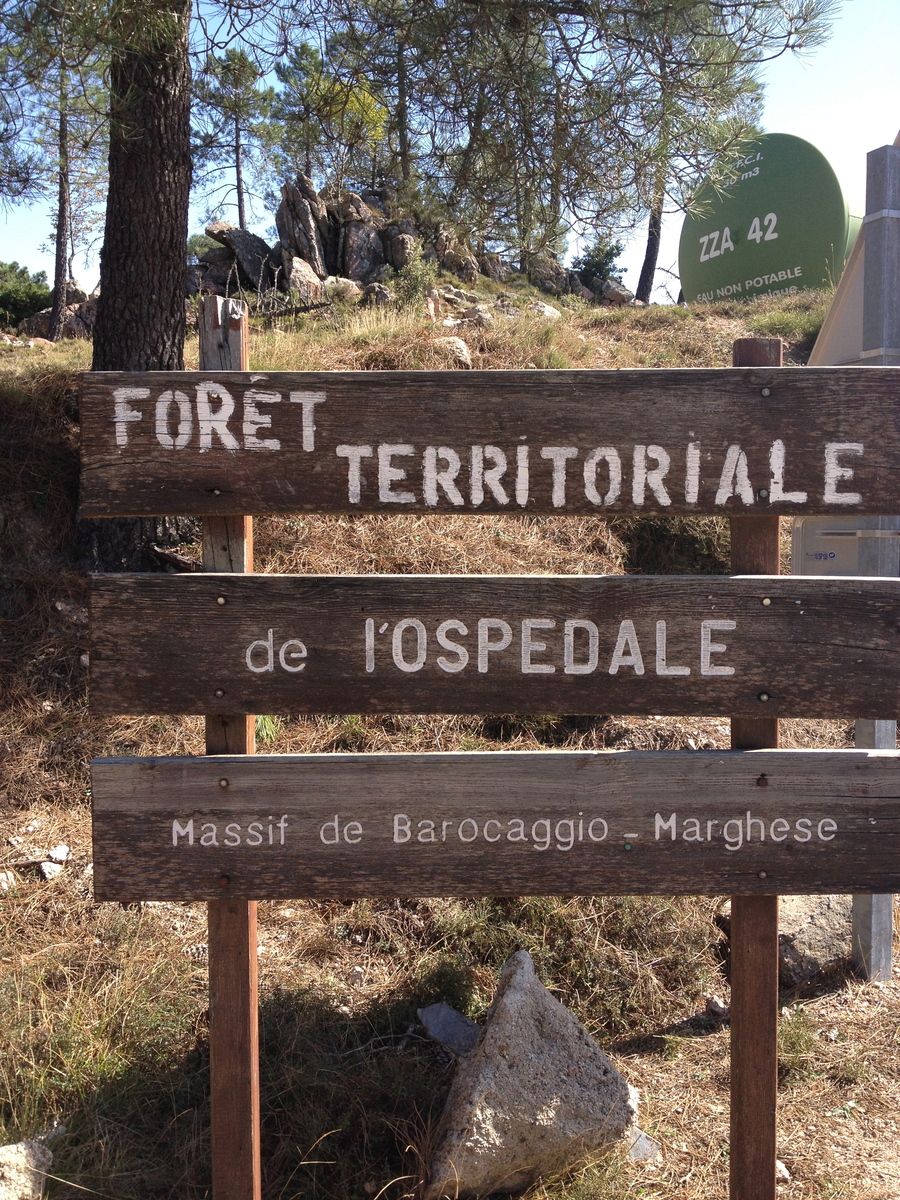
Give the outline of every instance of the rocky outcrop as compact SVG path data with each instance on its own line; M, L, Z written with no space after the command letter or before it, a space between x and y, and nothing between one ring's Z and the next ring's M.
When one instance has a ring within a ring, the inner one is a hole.
M397 211L397 196L389 187L362 192L317 192L311 179L302 174L281 187L281 199L274 217L280 241L271 250L259 236L221 221L207 227L206 234L221 244L203 255L187 269L186 288L187 295L209 293L225 295L244 289L261 293L273 288L299 292L301 304L316 304L319 296L313 279L345 278L361 286L389 282L392 271L403 271L418 254L456 276L468 288L476 288L480 275L502 283L513 268L497 254L483 253L477 258L453 226L425 222ZM592 300L593 292L583 286L577 273L566 268L549 255L534 258L528 275L534 285L555 296L572 294Z
M495 282L503 283L512 271L512 267L498 255L484 253L478 259L479 272Z
M275 214L276 228L284 248L291 251L310 265L320 279L324 279L330 272L326 260L326 243L331 242L328 212L324 202L315 190L311 180L307 176L300 174L295 181L284 184L281 189L282 200Z
M243 283L254 291L265 292L275 285L277 271L281 270L280 255L276 258L265 241L257 235L219 220L206 228L206 235L231 250Z
M419 243L419 239L409 233L399 233L389 242L389 258L395 269L402 270L411 260Z
M62 337L67 338L90 339L96 319L97 297L91 297L81 303L67 306L65 310ZM51 309L47 308L23 320L17 327L17 333L21 339L35 338L44 339L48 337L50 330Z
M284 277L290 290L297 293L299 305L312 305L326 301L325 285L311 265L301 258L294 256L288 249L283 249Z
M422 1200L451 1200L524 1190L538 1178L576 1167L591 1156L615 1145L632 1129L636 1116L635 1094L581 1023L537 979L530 955L520 950L504 966L495 998L479 1041L467 1055L461 1058L438 1128Z
M434 241L434 247L437 259L441 267L459 277L463 282L473 287L477 282L479 273L477 260L451 229L440 227Z
M601 302L611 306L624 306L632 304L635 299L635 295L620 280L608 279L599 282L595 277L594 284L600 283L599 289L595 289L595 296L599 290Z
M379 269L385 262L385 254L381 239L377 230L363 219L355 219L344 225L344 236L343 255L345 276L354 280L371 281Z
M565 267L554 258L545 255L536 258L529 264L528 277L530 282L543 291L555 296L574 295L588 299L593 299L593 293L585 288L578 273Z

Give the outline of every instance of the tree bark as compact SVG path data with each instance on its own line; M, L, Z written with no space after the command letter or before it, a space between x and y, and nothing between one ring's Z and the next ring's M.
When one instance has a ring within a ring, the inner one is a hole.
M635 296L637 300L648 303L652 292L659 253L662 221L662 201L654 203L650 211L647 244L643 263Z
M185 253L191 172L189 111L190 89L188 46L189 0L155 0L143 6L140 20L128 0L119 0L112 17L124 29L122 42L113 53L110 69L111 114L107 214L100 275L101 291L94 334L93 370L182 370L185 327Z
M68 247L70 227L68 141L68 125L67 114L68 90L65 70L61 68L59 83L58 142L58 189L55 246L54 290L48 335L49 341L56 342L62 339L67 296L68 268Z
M184 365L186 244L191 173L190 144L190 72L188 54L189 0L116 0L112 15L117 41L110 65L110 112L109 189L100 275L101 289L94 335L93 370L182 370ZM171 546L196 535L197 521L123 519L79 522L78 539L82 564L89 570L151 570L160 567L152 552L152 544Z

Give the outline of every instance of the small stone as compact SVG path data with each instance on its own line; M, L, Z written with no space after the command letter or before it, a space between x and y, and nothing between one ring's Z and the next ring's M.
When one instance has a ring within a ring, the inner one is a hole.
M603 297L609 304L616 306L623 306L631 304L635 298L634 294L620 281L608 279L603 282L600 290Z
M365 972L361 967L356 966L350 971L349 981L351 985L357 988L362 987L365 981Z
M392 304L394 298L392 293L388 287L381 283L374 282L367 285L363 291L361 302L364 306L386 307Z
M730 1009L718 996L710 995L705 998L705 1015L717 1021L724 1021L730 1018Z
M52 1153L37 1140L26 1140L21 1142L0 1147L0 1200L40 1200L43 1192L46 1173L50 1171L53 1159Z
M472 369L473 365L468 347L460 337L439 337L434 340L434 345L450 359L458 367L464 369Z
M444 1002L440 1002L417 1010L417 1016L430 1037L460 1056L467 1054L475 1047L482 1027Z
M628 1159L633 1162L648 1162L655 1161L661 1154L661 1144L649 1135L634 1126L629 1135Z
M16 876L12 871L6 870L2 870L0 873L0 891L4 892L8 890L16 884Z
M462 319L470 321L482 327L487 327L493 323L493 316L485 304L478 304L470 307L462 311Z
M562 315L560 311L554 307L541 301L535 301L531 302L528 306L528 311L549 320L555 321L559 319Z
M788 1169L782 1161L776 1159L776 1178L781 1180L790 1181L792 1177Z
M53 848L48 852L47 857L51 862L62 864L68 861L71 856L71 851L68 846L61 844Z
M41 874L45 881L51 881L57 878L62 872L64 868L62 864L52 862L48 861L40 862L39 869Z
M358 283L350 279L337 276L329 276L324 280L325 291L330 299L357 300L362 297L363 290Z

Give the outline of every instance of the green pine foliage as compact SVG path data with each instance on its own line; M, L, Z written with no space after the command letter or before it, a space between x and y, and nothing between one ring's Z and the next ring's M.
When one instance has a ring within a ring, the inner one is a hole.
M45 272L30 273L26 267L14 262L8 263L0 262L0 326L16 327L19 322L49 306L50 302L50 290Z
M600 237L580 256L572 260L572 269L577 272L584 286L590 288L594 278L607 279L615 273L615 265L624 248L620 242Z

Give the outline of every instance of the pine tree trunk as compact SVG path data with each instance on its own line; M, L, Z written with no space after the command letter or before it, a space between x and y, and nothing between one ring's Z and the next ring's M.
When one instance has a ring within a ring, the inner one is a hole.
M403 42L398 42L397 51L397 106L396 115L398 130L401 179L403 183L409 182L412 173L411 164L411 153L408 122L408 91L407 70L405 54L406 47Z
M113 54L109 72L111 113L107 213L100 274L101 289L94 335L93 370L183 370L187 220L191 173L189 112L190 76L187 39L191 0L148 0L137 14L130 0L117 0L112 15L123 39ZM151 544L172 545L193 535L196 520L124 520L80 521L78 533L84 564L91 570L148 570L159 566L152 554Z
M660 246L662 215L662 201L657 201L651 209L649 219L647 244L643 263L635 296L637 300L648 304L653 288Z
M65 71L60 71L60 84L58 124L58 187L55 249L54 292L48 334L49 341L57 342L62 338L66 312L67 284L69 276L68 265L68 247L70 227L67 98L67 87Z
M93 370L182 370L185 329L185 277L188 204L191 172L189 111L190 89L187 36L190 0L152 0L128 45L115 50L110 67L110 96L111 114L107 213L100 274L101 289L94 335ZM120 24L133 15L122 0L116 18Z
M247 226L246 219L244 183L243 178L242 146L239 119L234 117L234 144L238 221L238 225L241 230L246 230Z

